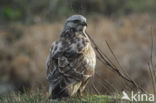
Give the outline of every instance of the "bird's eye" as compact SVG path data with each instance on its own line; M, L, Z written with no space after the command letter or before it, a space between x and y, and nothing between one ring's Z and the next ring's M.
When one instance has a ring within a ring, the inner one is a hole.
M72 21L75 23L79 23L81 21L77 20Z

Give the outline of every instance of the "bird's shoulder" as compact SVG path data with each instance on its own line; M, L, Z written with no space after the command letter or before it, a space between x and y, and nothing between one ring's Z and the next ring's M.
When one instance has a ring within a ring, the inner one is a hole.
M65 54L78 54L83 53L83 51L87 49L90 44L89 40L86 38L82 36L78 35L79 36L76 36L71 39L64 38L60 38L60 39L52 43L50 51L50 54L54 56L58 54L60 55Z

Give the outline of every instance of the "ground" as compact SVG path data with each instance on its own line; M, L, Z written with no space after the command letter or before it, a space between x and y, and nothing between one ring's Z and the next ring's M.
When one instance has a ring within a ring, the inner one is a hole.
M0 96L0 103L140 103L138 102L134 102L124 101L120 99L116 99L119 97L115 97L104 95L94 95L90 96L92 95L85 96L81 98L73 97L65 101L49 100L47 98L48 96L47 95L42 93L38 91L32 91L34 92L30 91L32 92L27 93L29 92L25 93L14 93L10 94L7 96ZM142 103L151 103L149 102L139 102Z

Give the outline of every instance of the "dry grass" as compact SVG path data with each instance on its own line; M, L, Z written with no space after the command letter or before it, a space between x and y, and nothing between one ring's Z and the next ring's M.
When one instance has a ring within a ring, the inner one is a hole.
M51 43L58 38L60 34L63 27L63 21L57 21L59 22L49 24L45 23L42 23L31 25L14 24L7 26L0 30L0 82L1 80L0 87L0 91L7 92L9 90L5 87L10 86L7 88L14 89L20 89L20 91L23 87L34 88L39 88L44 91L47 90L47 82L45 76L46 76L45 69L45 64L46 58L48 54ZM153 37L155 40L156 24L155 19L145 14L143 15L132 15L128 17L122 17L117 19L109 18L97 17L93 17L88 20L88 25L89 25L87 30L89 34L93 37L98 46L103 50L114 63L118 66L116 61L111 55L104 41L107 40L124 69L130 76L133 79L142 87L147 91L152 92L152 83L150 75L147 64L150 59L150 44L151 38L150 40L151 27L153 27ZM124 81L116 74L102 64L97 60L96 72L99 76L95 75L94 79L95 85L101 93L108 94L113 93L116 89L116 91L120 91L126 89L128 84ZM154 44L153 53L153 66L155 70L156 64L156 49ZM89 84L87 88L91 88L89 92L93 93L95 92Z

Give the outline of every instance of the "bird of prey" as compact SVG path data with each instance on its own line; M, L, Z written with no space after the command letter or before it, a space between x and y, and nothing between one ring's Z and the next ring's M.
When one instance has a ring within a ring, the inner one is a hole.
M67 19L64 25L64 27L59 39L57 41L53 42L51 47L50 49L50 53L47 59L46 66L47 78L49 85L49 91L50 95L49 98L52 99L65 99L70 97L74 95L81 97L83 92L88 82L88 81L94 74L96 62L96 56L94 50L91 45L91 43L85 31L86 31L87 24L86 19L84 16L80 15L73 15Z

